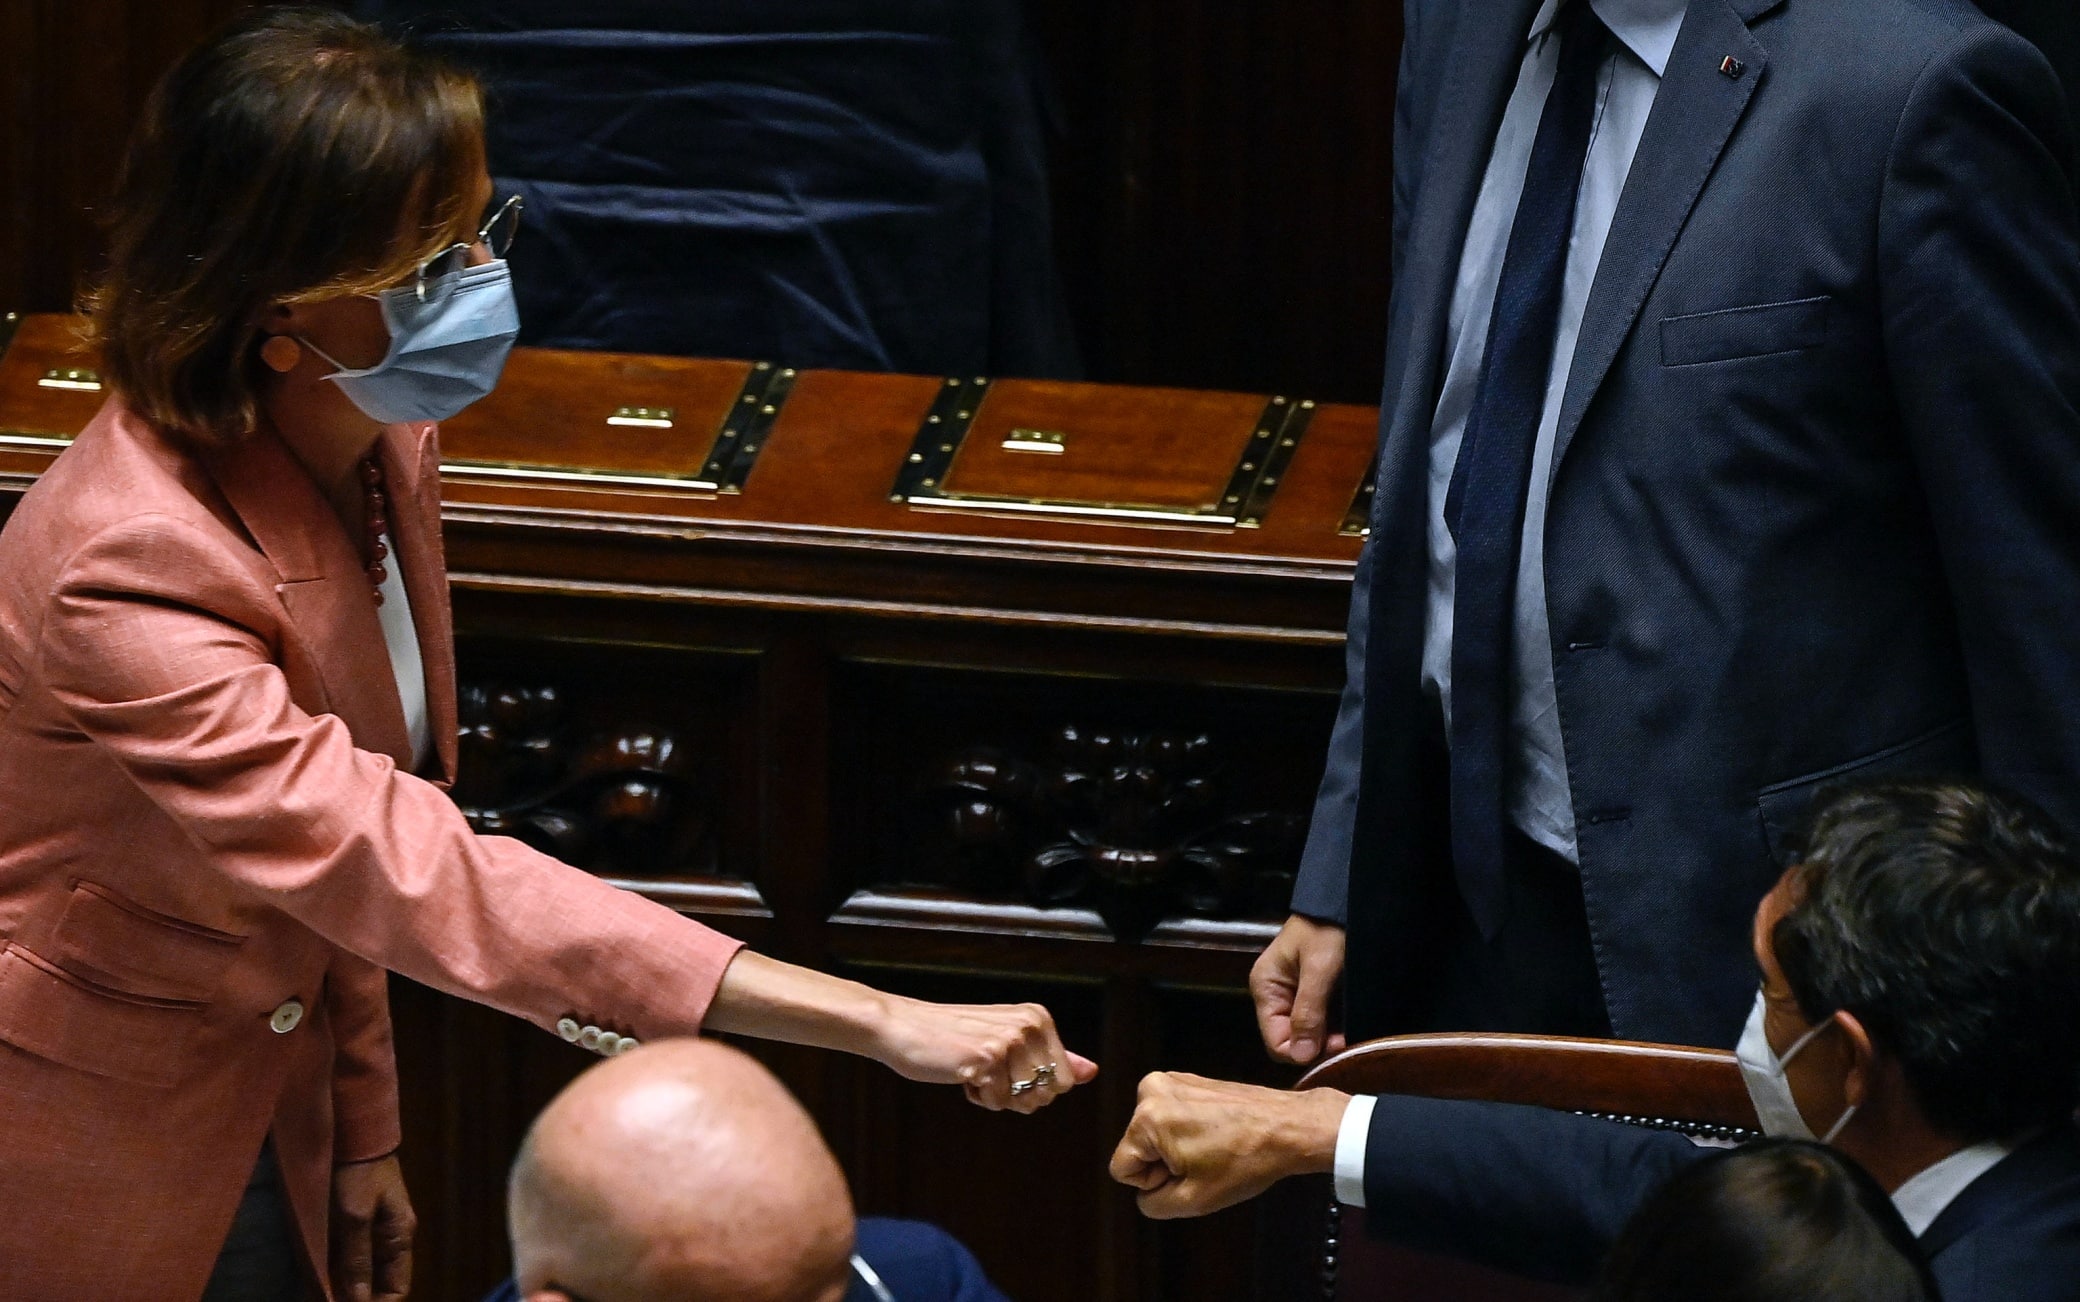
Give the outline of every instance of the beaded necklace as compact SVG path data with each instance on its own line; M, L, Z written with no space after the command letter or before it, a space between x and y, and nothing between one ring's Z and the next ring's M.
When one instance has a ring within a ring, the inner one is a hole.
M366 574L372 586L375 604L380 607L384 602L382 586L389 575L384 563L390 553L384 538L387 527L387 493L384 473L378 457L372 452L359 461L359 474L365 495L365 540Z

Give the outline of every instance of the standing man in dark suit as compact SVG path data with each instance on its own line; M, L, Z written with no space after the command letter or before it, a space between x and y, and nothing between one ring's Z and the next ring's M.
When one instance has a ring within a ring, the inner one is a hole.
M1784 864L1784 835L1819 782L1840 775L1942 770L1991 773L2069 820L2080 808L2080 268L2068 120L2059 86L2037 49L1957 0L1408 0L1396 154L1395 277L1373 526L1354 586L1346 689L1290 919L1252 974L1260 1024L1273 1054L1302 1063L1335 1046L1324 1012L1340 974L1352 1038L1423 1028L1512 1029L1701 1043L1730 1040L1752 993L1744 921Z

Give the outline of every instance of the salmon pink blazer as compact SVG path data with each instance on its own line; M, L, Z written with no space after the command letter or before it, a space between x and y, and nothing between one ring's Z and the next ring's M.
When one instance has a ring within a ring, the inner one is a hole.
M417 623L439 771L431 781L410 774L406 726L364 566L336 516L280 438L265 429L222 453L191 454L112 399L23 499L0 538L0 1296L85 1302L199 1297L265 1137L272 1134L304 1250L324 1281L331 1167L387 1154L400 1142L384 969L552 1028L566 1016L641 1038L696 1032L737 943L508 839L474 835L443 792L456 764L454 656L439 521L437 448L433 426L391 426L380 438L398 563Z

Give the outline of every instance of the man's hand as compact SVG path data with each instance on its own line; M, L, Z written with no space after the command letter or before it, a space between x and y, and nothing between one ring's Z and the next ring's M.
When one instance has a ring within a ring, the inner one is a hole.
M335 1292L346 1302L403 1302L410 1289L412 1242L416 1223L398 1162L395 1156L336 1166L333 1179L331 1238L331 1270Z
M1213 1080L1182 1073L1153 1073L1141 1081L1136 1112L1109 1165L1113 1179L1141 1190L1136 1201L1145 1216L1166 1219L1206 1215L1255 1196L1283 1177L1333 1170L1336 1141L1350 1096L1327 1088L1293 1092Z
M1253 965L1249 982L1261 1035L1268 1051L1275 1059L1296 1064L1312 1063L1324 1047L1331 1055L1346 1047L1342 1033L1328 1034L1326 1025L1329 996L1344 967L1346 936L1343 928L1294 914Z

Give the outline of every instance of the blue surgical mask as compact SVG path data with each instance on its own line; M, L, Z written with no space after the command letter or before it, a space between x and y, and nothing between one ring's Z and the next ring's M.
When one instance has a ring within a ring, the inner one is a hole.
M1832 1022L1832 1017L1807 1031L1779 1059L1765 1035L1765 998L1759 990L1736 1050L1736 1059L1765 1136L1811 1140L1816 1138L1798 1108L1785 1073L1789 1062ZM1830 1144L1856 1112L1856 1105L1850 1105L1819 1140Z
M493 390L520 328L508 262L497 260L459 270L430 283L423 301L412 284L375 294L390 335L389 349L382 360L369 368L349 369L307 339L300 340L339 370L328 376L368 417L384 424L448 419Z

